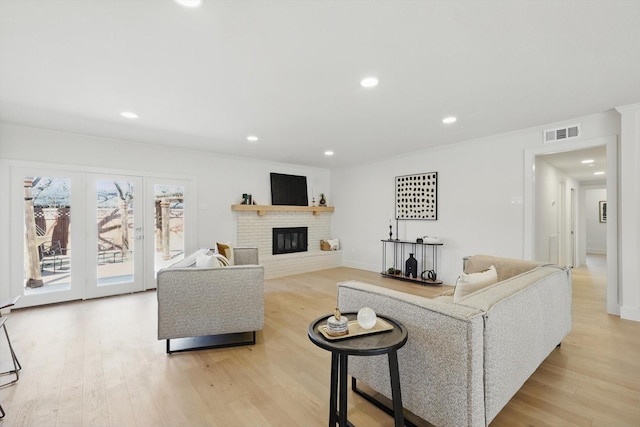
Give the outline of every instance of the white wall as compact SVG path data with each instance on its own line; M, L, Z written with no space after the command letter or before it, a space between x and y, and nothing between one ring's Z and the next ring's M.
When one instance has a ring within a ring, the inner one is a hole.
M462 269L462 256L480 253L519 258L524 257L524 210L531 207L518 203L524 195L524 149L542 147L542 130L581 122L583 139L615 135L619 132L619 115L613 111L519 131L432 149L375 163L332 171L332 194L337 208L334 217L334 234L341 239L344 265L374 271L381 271L381 239L388 238L388 222L394 211L393 197L395 176L434 171L438 172L438 221L400 221L400 238L411 240L424 235L438 236L444 241L437 273L446 283L453 284Z
M523 257L525 210L532 207L517 203L524 195L524 158L526 150L543 148L542 130L580 123L583 139L620 136L620 157L618 170L620 185L619 241L620 263L619 272L621 317L640 321L640 216L640 200L640 104L609 112L475 140L396 157L376 163L329 171L322 169L219 156L200 152L185 152L173 149L36 129L4 124L0 124L0 158L80 164L101 167L115 166L119 168L196 176L199 184L199 245L208 244L212 239L233 240L234 218L229 205L236 202L243 192L251 192L258 202L269 202L268 171L307 175L316 193L328 192L329 204L336 206L332 228L334 236L341 239L344 265L375 271L381 271L381 239L388 238L388 223L394 212L393 187L395 176L434 171L439 173L439 219L435 221L400 221L400 238L411 239L425 235L440 236L444 243L438 274L447 283L453 283L462 269L462 256L475 253L489 253L502 256ZM5 239L0 244L0 280L6 280L6 258L11 249ZM8 207L0 203L0 225L3 237L8 234ZM6 200L7 171L0 170L0 194ZM557 143L560 152L564 143Z
M12 125L0 124L0 158L117 169L150 174L182 175L196 178L198 183L199 217L198 223L199 237L198 245L207 245L213 240L235 241L235 221L230 206L240 202L243 193L251 193L257 204L270 204L270 171L307 176L309 191L324 192L330 197L330 170L240 158L229 157L203 152L142 144L127 141L108 139Z
M558 263L558 253L557 249L559 236L559 225L558 221L560 204L559 183L562 179L557 169L538 157L535 162L536 182L535 209L536 212L534 254L534 260Z
M196 179L198 199L197 241L193 247L209 246L217 241L235 242L236 234L235 213L231 211L230 206L240 202L243 193L251 193L257 204L270 204L270 171L307 176L309 192L313 186L315 193L325 192L331 203L330 180L330 171L325 169L240 158L222 156L204 152L192 151L61 132L1 123L0 128L0 158L5 166L1 172L0 191L0 200L9 201L7 160L15 160L99 168L112 168L129 171L133 174L191 177ZM8 239L2 238L0 244L0 297L7 297L2 290L6 288L8 293L8 274L7 255L10 251ZM4 202L0 208L0 235L8 237L10 228L8 208Z
M595 186L590 186L584 188L585 200L585 216L586 238L586 253L599 254L607 254L606 248L607 236L606 223L599 222L599 201L607 201L607 195L606 188Z
M571 187L579 191L580 185L576 180L570 178L563 172L552 166L538 156L535 161L536 190L535 199L535 229L533 258L538 261L546 261L566 265L572 265L570 247L571 241L570 228L571 217L570 219ZM578 241L581 236L577 235Z
M621 115L620 150L620 185L619 190L620 208L618 212L620 233L619 244L619 250L621 254L619 275L621 279L620 300L620 316L625 319L640 321L640 190L640 103L628 106L617 108Z

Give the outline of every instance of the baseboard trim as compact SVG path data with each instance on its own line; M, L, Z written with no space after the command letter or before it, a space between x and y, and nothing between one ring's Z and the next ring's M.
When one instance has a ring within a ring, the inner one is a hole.
M640 322L640 308L636 307L621 306L620 309L620 317L621 319L630 320L638 322Z

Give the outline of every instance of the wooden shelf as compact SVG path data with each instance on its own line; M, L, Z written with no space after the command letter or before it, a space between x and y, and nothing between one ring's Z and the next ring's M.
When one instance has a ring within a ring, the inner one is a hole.
M433 286L438 285L442 285L444 281L440 280L432 280L426 279L424 280L419 277L415 278L404 276L402 273L397 275L389 274L385 272L381 272L382 276L399 280L416 283L424 285L429 285Z
M300 206L278 205L245 205L239 204L230 206L233 211L256 211L258 216L263 216L267 212L312 212L314 216L316 216L323 212L334 212L335 208L328 206L324 207L316 206Z

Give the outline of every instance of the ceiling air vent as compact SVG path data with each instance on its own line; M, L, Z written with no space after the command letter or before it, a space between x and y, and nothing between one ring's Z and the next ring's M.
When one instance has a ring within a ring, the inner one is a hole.
M580 125L573 125L571 126L543 131L544 143L557 142L576 138L580 136Z

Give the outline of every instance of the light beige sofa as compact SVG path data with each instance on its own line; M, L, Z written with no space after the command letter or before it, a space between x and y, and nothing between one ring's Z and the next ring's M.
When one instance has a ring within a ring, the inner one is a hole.
M262 330L264 325L264 267L258 264L258 248L234 248L234 266L202 268L192 267L172 267L160 270L157 275L158 327L158 340L166 339L167 353L191 349L255 343L255 331ZM252 331L252 340L195 340L196 337L214 338L219 335L244 333ZM192 343L172 349L170 341L181 338L194 338Z
M338 298L340 311L357 311L364 306L401 321L407 328L409 337L406 345L398 351L403 407L438 427L487 426L550 353L559 345L571 328L571 271L554 265L545 265L519 260L478 255L466 259L465 273L479 272L492 265L496 267L499 282L468 295L456 303L448 296L429 299L364 283L352 281L338 284ZM355 378L387 397L391 397L387 360L380 356L368 357L351 357L349 361L349 373Z

